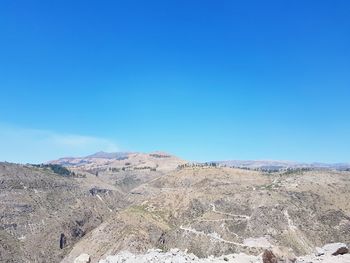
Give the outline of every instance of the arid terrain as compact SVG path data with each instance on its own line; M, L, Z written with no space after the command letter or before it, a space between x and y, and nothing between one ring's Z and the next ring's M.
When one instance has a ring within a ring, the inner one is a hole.
M221 163L191 164L181 159L165 153L125 153L109 154L101 152L91 156L79 158L63 158L49 163L64 166L70 170L71 174L63 176L46 167L5 163L0 163L0 262L72 262L83 253L89 254L93 263L125 250L134 253L145 253L150 249L159 249L166 252L174 248L191 253L200 258L242 253L255 257L272 247L286 248L297 257L314 253L315 249L329 243L340 242L350 245L350 172L343 168L327 167L285 167L276 171L247 167L233 168Z

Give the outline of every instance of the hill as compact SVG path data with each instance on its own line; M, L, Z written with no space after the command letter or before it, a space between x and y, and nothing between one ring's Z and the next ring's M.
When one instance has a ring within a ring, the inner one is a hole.
M213 162L219 165L238 168L252 169L270 171L275 171L293 169L315 169L334 170L338 170L342 171L346 170L350 170L350 163L332 163L334 164L317 162L311 163L296 162L288 161L266 160L230 160L228 161L219 161Z
M46 168L41 168L29 165L22 165L7 163L0 163L0 262L58 262L72 248L73 244L91 230L98 226L113 213L126 205L122 201L122 192L112 185L107 184L89 175L82 178L64 176Z
M0 163L0 262L71 262L82 253L90 254L92 263L126 250L135 253L142 253L155 248L167 251L175 247L199 257L219 256L242 252L256 257L268 247L286 247L298 256L312 253L315 247L334 242L350 243L350 171L323 168L301 169L256 170L245 167L241 169L218 164L192 164L166 153L99 153L85 157L75 158L63 158L44 165L27 165Z
M350 172L316 170L284 173L268 173L223 167L206 167L192 167L180 169L141 185L128 194L127 199L132 205L117 213L77 243L63 262L69 262L83 252L92 255L92 262L96 262L100 259L123 250L127 250L135 253L144 252L151 248L166 250L174 247L191 252L200 257L211 255L221 255L241 252L256 255L262 252L266 247L279 246L291 248L297 256L312 253L317 246L336 241L350 243L350 213L349 196Z

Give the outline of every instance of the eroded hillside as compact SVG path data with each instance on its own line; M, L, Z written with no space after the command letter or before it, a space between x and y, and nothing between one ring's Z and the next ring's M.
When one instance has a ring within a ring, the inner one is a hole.
M65 259L64 262L69 262L83 252L92 255L93 262L122 250L128 250L134 252L144 252L148 249L157 247L165 250L175 247L192 252L198 256L218 255L241 252L252 254L258 254L271 245L285 246L292 249L298 255L308 254L313 251L314 247L335 241L349 243L350 229L350 217L349 195L350 173L335 171L302 171L266 174L265 173L231 168L192 167L182 169L144 184L133 190L137 195L129 193L127 199L132 205L116 214L82 239Z
M172 248L178 248L201 257L212 255L218 256L242 252L252 255L258 255L268 247L275 246L291 248L296 255L304 255L313 252L315 247L334 242L350 243L350 172L324 169L291 169L271 173L211 165L185 165L185 161L164 153L123 153L115 154L100 153L82 158L66 158L51 162L57 165L64 165L71 171L70 175L61 176L44 166L38 167L5 163L0 163L0 213L0 262L71 262L82 253L88 253L93 263L124 250L137 253L156 248L166 251Z
M83 178L64 177L49 170L28 166L0 162L0 262L58 262L71 248L73 244L87 233L105 221L112 213L125 206L122 196L124 194L112 185L107 185L89 175ZM95 189L105 189L100 193Z

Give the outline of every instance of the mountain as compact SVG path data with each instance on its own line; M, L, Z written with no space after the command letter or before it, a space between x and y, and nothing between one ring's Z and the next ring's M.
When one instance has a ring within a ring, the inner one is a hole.
M348 201L350 194L350 173L337 171L299 171L284 173L267 173L224 167L208 167L188 167L174 171L164 176L143 184L133 190L127 198L132 205L114 215L78 242L63 262L69 262L80 254L85 253L92 255L92 262L96 262L100 259L123 250L134 252L145 252L151 248L159 248L165 250L176 247L193 253L198 256L219 255L242 252L258 255L268 246L281 246L290 248L298 255L312 253L315 247L335 241L350 243L350 205Z
M149 181L158 177L166 175L169 172L177 169L179 165L187 164L187 162L175 156L163 152L141 153L111 153L99 152L85 157L71 158L62 158L48 163L52 164L56 164L65 166L76 173L87 174L98 176L98 178L108 184L113 185L126 192L145 182Z
M272 165L281 166L280 162L258 162L254 165L246 161L241 168L234 168L222 163L195 164L163 152L145 153L108 153L100 152L89 156L76 158L62 158L43 165L27 165L0 163L0 262L72 262L81 254L88 253L93 263L124 250L134 253L142 253L155 248L167 251L175 247L201 257L212 255L219 256L242 252L256 257L269 247L283 247L290 250L297 256L313 253L315 247L334 242L350 243L350 171L323 168L303 169L300 165L290 169L278 169L274 172L253 168L258 163L259 167Z
M314 162L315 163L307 163L287 161L265 160L230 160L226 161L214 161L213 163L224 166L240 168L254 169L274 171L278 170L295 169L324 169L345 170L350 170L350 163L334 163L334 164Z
M157 169L163 171L171 170L176 168L180 164L186 163L186 162L174 156L161 152L146 153L128 152L118 152L114 153L100 152L84 157L67 157L61 158L57 160L50 161L47 163L53 164L57 164L73 168L78 168L81 170L89 171L93 170L93 169L97 171L102 170L106 170L106 168L121 168L125 166L129 166L129 168L138 168L147 167Z

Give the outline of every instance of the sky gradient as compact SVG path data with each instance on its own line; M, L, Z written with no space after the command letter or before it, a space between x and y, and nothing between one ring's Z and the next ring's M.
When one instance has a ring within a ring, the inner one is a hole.
M238 159L270 159L304 161L350 162L350 1L331 1L151 1L28 1L4 0L0 5L0 161L40 162L64 156L86 155L96 151L167 151L186 159L199 161Z

